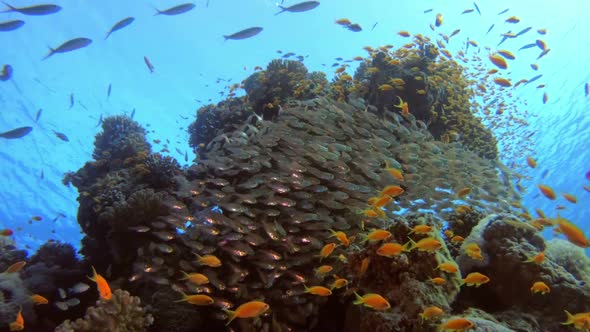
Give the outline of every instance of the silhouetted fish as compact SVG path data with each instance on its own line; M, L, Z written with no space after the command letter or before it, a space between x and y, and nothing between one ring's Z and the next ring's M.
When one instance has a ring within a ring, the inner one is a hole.
M433 11L432 7L431 9L424 10L423 13L428 13Z
M252 28L245 29L241 31L234 33L230 35L224 35L225 40L231 39L232 40L237 40L249 38L254 36L261 32L264 29L261 27L250 27Z
M317 7L320 3L317 1L306 1L287 7L279 6L282 10L274 15L277 15L285 11L292 12L302 12L311 10Z
M488 30L486 34L487 34L494 28L495 24L492 24Z
M74 95L72 92L70 95L70 102L69 109L71 109L74 105Z
M35 119L36 124L38 122L40 118L42 113L42 109L39 109L36 114Z
M5 64L0 72L0 81L6 81L12 77L13 70L11 65Z
M1 138L12 139L17 139L25 136L31 132L33 128L28 126L26 127L21 127L8 131L1 133L0 132L0 136Z
M21 20L14 20L10 21L2 22L0 24L0 31L10 31L15 30L21 27L25 24L25 22Z
M351 31L355 32L359 32L362 31L362 27L358 24L354 23L355 24L351 24L346 27Z
M54 131L53 131L56 136L57 137L61 140L66 142L70 142L69 141L68 137L64 134L60 132Z
M481 14L481 12L478 6L474 1L473 4L476 10L479 14L480 16Z
M538 74L540 75L537 75L532 78L525 83L525 85L527 85L539 79L544 75L542 74Z
M132 17L128 17L114 24L114 26L110 29L105 37L105 40L114 32L123 28L131 24L134 20L134 18Z
M111 91L112 85L110 84L108 85L107 94L107 98L108 100L111 94Z
M21 8L14 7L4 1L3 3L10 8L2 12L18 12L25 15L46 15L56 13L62 9L60 6L52 4L46 4L36 5L25 7L19 7Z
M145 55L144 57L144 61L146 65L150 71L150 73L153 73L154 71L154 67L150 61Z
M509 12L509 8L506 9L498 13L498 15L501 15L507 12L508 10Z
M533 27L528 27L524 29L517 33L517 36L523 35L525 33L531 30L532 28Z
M372 32L376 26L377 26L378 22L375 22L371 29Z
M157 13L154 15L161 15L159 14L166 15L176 15L181 14L187 12L191 10L195 7L195 4L191 3L184 3L165 10L160 10L156 9Z
M536 43L533 43L525 45L518 49L521 50L526 49L534 47L538 46L537 45Z
M50 51L48 55L47 55L41 60L44 60L50 57L54 54L57 53L64 53L83 48L91 44L92 40L88 38L76 38L65 42L56 48L54 49L50 47Z

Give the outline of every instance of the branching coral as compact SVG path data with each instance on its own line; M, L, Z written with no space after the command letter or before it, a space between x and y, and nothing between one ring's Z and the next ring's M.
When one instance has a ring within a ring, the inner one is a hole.
M126 116L113 116L105 118L102 124L103 131L97 135L94 143L95 147L93 156L96 160L103 159L118 159L122 160L132 156L141 151L150 151L150 146L145 137L145 130L136 122Z
M127 291L121 290L115 290L111 299L107 300L102 299L98 300L95 307L88 308L85 316L73 322L67 320L55 329L56 332L103 332L107 331L120 332L144 332L153 322L153 317L147 313L145 309L141 307L141 300L137 297L131 296Z

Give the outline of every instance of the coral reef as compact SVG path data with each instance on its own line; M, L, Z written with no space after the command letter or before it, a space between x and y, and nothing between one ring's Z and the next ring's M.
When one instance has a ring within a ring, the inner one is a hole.
M97 160L104 158L108 158L111 160L123 160L136 154L136 153L150 150L150 146L145 137L145 130L136 122L126 116L111 116L104 119L102 125L102 132L97 135L94 143L95 149L92 156Z
M141 300L137 297L131 296L128 292L121 290L115 290L110 300L101 299L97 301L96 306L88 308L86 315L82 318L72 322L68 320L64 322L56 328L55 332L102 332L106 331L129 332L140 332L147 331L147 327L151 325L153 321L152 316L146 313L145 309L141 307Z

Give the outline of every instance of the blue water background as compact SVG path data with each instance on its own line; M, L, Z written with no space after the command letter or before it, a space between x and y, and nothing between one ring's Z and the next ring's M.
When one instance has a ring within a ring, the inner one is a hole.
M436 38L439 31L449 35L454 29L462 29L447 46L453 54L463 48L467 37L479 42L480 57L487 58L486 46L494 50L501 38L498 34L531 26L533 30L517 38L508 40L500 47L513 51L518 58L510 63L509 76L514 82L537 75L528 65L536 61L543 78L532 84L514 89L512 98L520 109L535 115L525 132L537 132L530 141L539 165L537 169L518 168L532 178L523 182L529 188L524 197L526 207L541 209L554 217L557 203L568 207L560 213L590 232L590 194L582 189L585 171L590 170L590 98L584 96L584 84L590 81L590 37L589 2L580 0L557 4L553 1L478 1L482 16L476 12L460 15L464 9L473 8L473 1L443 1L327 0L311 12L274 15L278 10L275 1L260 0L242 1L216 0L198 0L194 10L179 16L154 16L154 7L168 8L183 1L104 0L100 1L52 1L65 9L54 15L30 17L15 13L0 13L0 21L23 19L27 23L19 30L0 33L0 64L8 63L15 69L12 81L0 82L0 132L21 126L34 126L34 132L20 140L0 140L0 228L14 228L17 244L35 249L50 238L78 245L82 235L76 220L78 191L61 183L64 172L78 170L91 157L99 116L135 113L135 119L149 130L148 140L161 139L162 144L152 144L154 151L159 151L168 138L170 154L184 164L184 151L188 152L189 162L194 158L187 143L187 128L197 108L210 100L217 102L228 85L238 83L252 73L255 66L265 66L280 50L306 56L305 63L309 70L325 70L332 79L334 58L367 55L362 46L379 46L390 43L398 47L410 41L397 35L400 29ZM90 37L94 42L87 48L41 60L48 52L47 46L56 46L75 37ZM548 183L558 192L570 192L578 197L579 203L575 206L561 199L554 203L537 194L536 183ZM262 26L264 31L250 40L224 41L222 36L253 26ZM537 62L540 49L516 50L538 38L545 40L552 52ZM105 41L104 36L114 23L128 16L137 18L130 26L114 33ZM334 24L338 18L347 18L363 27L363 32L354 33ZM438 11L445 15L444 25L434 33L429 27ZM504 154L502 160L524 166L526 155L513 156ZM515 26L503 22L509 15L517 15L522 21ZM52 131L65 132L71 142L61 142ZM142 59L148 57L156 69L151 75ZM35 4L29 0L7 2L20 6ZM43 109L39 123L33 123L37 109ZM537 35L537 28L547 28L547 36ZM542 104L542 93L547 92L550 102ZM75 98L75 106L69 110L71 93ZM508 137L508 141L521 145L522 140ZM106 95L109 83L113 87L109 100ZM35 215L43 217L42 221L29 221ZM549 170L546 179L541 179L543 170ZM546 89L537 89L536 84L546 84ZM485 35L492 23L495 29ZM509 7L507 14L496 14ZM52 221L60 213L66 216ZM297 1L284 1L289 6Z

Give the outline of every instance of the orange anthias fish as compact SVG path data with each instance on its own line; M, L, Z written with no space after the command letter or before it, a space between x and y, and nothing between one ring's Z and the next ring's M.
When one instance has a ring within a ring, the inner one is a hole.
M386 162L386 166L384 170L397 180L402 181L404 181L404 178L401 170L394 168L389 167L389 166Z
M436 306L432 306L425 308L423 312L419 314L419 316L422 320L426 320L438 317L443 315L444 311L440 308Z
M391 196L387 195L383 195L376 198L378 199L372 200L372 206L376 208L380 208L385 206L392 202L393 200L393 198Z
M93 276L88 278L93 281L96 282L98 291L101 298L106 300L110 300L112 296L112 293L110 288L105 278L98 274L97 273L94 267L92 265Z
M529 156L526 159L528 166L532 168L536 168L537 164L536 160L533 158Z
M10 331L20 331L24 330L24 319L22 315L22 309L19 309L17 316L15 320L9 324L9 327Z
M572 314L566 310L565 309L566 316L567 314L567 318L566 322L560 323L563 325L568 325L573 324L575 328L580 330L585 329L586 329L587 331L590 318L590 312L586 312L574 314Z
M562 193L562 195L565 199L571 203L575 204L577 203L577 199L574 195L567 193Z
M590 239L586 238L582 230L568 220L559 216L557 219L557 228L561 233L565 235L568 241L580 247L585 248L590 247Z
M201 294L188 295L184 293L181 292L183 298L179 300L175 301L176 302L187 302L194 305L202 306L206 306L211 304L214 303L214 299L207 295Z
M421 234L427 234L431 232L432 232L432 226L426 225L417 225L407 234L414 234L412 233Z
M336 275L334 275L335 280L334 281L330 287L331 290L336 289L338 289L347 286L348 282L348 280L340 277Z
M14 234L12 233L14 233L12 229L4 229L0 231L0 235L5 236L10 236Z
M408 251L410 251L416 248L420 251L434 252L442 247L442 243L436 239L431 237L430 237L419 240L418 242L414 242L411 238L410 241L411 245L409 246Z
M473 322L465 318L452 318L448 320L439 325L439 327L438 331L465 331L474 327L475 325Z
M544 252L541 252L527 259L525 262L529 263L542 264L544 261L545 260L545 256Z
M368 234L363 236L366 238L362 241L364 242L368 241L371 242L375 242L388 239L393 235L388 231L380 229L377 229L372 231Z
M208 277L200 273L191 273L189 274L183 271L180 272L185 276L180 280L188 280L192 283L196 285L201 285L209 283L209 281Z
M440 277L437 277L429 279L429 281L437 285L443 285L447 282L446 281L444 278Z
M332 293L333 292L329 289L325 287L321 286L313 286L308 288L306 285L304 285L305 293L308 293L314 295L323 296L321 297L330 296Z
M329 243L323 246L323 247L320 251L319 258L320 256L320 261L325 258L326 258L333 252L336 247L336 244L334 243Z
M370 259L369 257L365 257L361 262L361 264L358 275L358 278L362 278L368 269L370 261Z
M350 242L349 238L347 237L346 233L345 233L341 231L335 231L331 229L330 228L331 236L329 237L335 237L339 240L341 244L345 246L349 246Z
M486 276L478 272L473 272L468 274L466 278L462 279L461 284L462 285L464 284L468 286L473 286L478 287L483 284L487 283L491 280Z
M507 69L507 63L505 59L501 56L497 54L491 54L489 57L490 61L499 68L502 69Z
M381 193L381 195L388 195L392 197L397 197L404 193L404 189L399 186L395 185L388 185L390 186L386 186Z
M238 307L235 311L224 309L224 310L228 315L229 320L226 324L226 326L230 324L235 318L254 318L258 317L268 311L270 307L267 303L258 300L254 300L243 304Z
M48 299L40 295L36 294L30 296L31 300L33 301L35 305L46 304L48 304Z
M363 305L379 311L387 310L392 307L389 302L379 294L371 293L366 294L362 296L355 292L356 299L353 303L357 305Z
M207 255L201 256L195 253L192 253L197 256L198 261L201 265L205 265L211 267L218 267L222 265L221 261L216 256L212 255Z
M541 281L537 281L532 285L531 289L530 289L532 293L540 293L543 295L550 292L550 288L545 283Z
M463 188L462 188L457 191L456 194L458 198L461 198L467 195L471 192L471 188L467 187Z
M449 273L454 273L458 272L458 266L453 262L443 262L437 266L437 269L439 269L442 271Z
M21 261L17 262L8 267L4 272L5 273L16 273L22 270L22 268L26 265L26 261Z
M474 259L478 260L482 260L484 259L481 253L481 248L475 243L470 243L465 245L465 251L468 256Z
M333 270L333 267L329 265L322 265L314 270L316 276L320 277L325 275Z
M401 109L402 111L402 115L404 115L405 116L410 114L409 111L409 107L408 103L403 101L401 97L398 96L399 104L394 106Z
M546 197L551 200L555 200L556 199L556 195L552 188L546 185L540 184L539 183L538 187L542 194Z
M407 250L407 248L403 245L396 243L391 242L389 243L385 243L380 246L376 251L377 255L386 257L391 258L399 255L403 252Z

